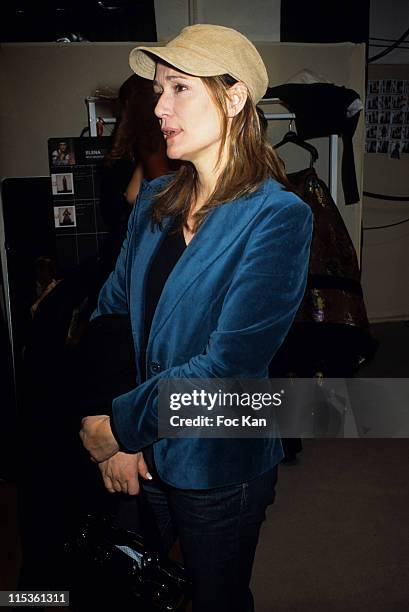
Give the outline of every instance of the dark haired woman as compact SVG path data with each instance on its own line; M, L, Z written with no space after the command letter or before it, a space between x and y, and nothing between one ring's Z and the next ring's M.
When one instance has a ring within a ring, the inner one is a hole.
M109 230L109 234L105 241L101 258L102 274L104 280L113 269L125 236L129 216L138 194L143 179L148 181L165 174L172 169L172 164L166 155L166 146L157 120L154 114L155 100L151 81L134 74L121 85L118 94L120 111L111 149L105 157L101 184L100 207L102 217Z
M252 43L237 31L214 25L189 26L164 47L139 47L131 53L130 63L135 72L153 80L157 103L155 109L166 143L168 157L184 161L178 173L143 184L116 267L100 293L96 314L130 313L138 366L137 387L113 400L112 415L85 417L80 436L91 455L98 463L107 489L138 494L140 475L144 495L154 515L165 551L178 534L185 564L193 580L193 611L245 612L254 609L249 585L254 554L266 508L273 501L277 467L283 455L279 437L271 436L261 439L158 438L158 381L171 378L267 378L270 361L287 334L304 293L312 228L311 209L289 190L282 165L264 136L256 106L268 86L266 66Z

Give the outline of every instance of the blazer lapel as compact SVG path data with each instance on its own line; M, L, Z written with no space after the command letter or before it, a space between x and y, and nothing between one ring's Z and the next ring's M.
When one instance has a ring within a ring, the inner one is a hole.
M224 253L232 244L238 240L240 235L262 205L263 198L253 196L242 198L214 209L207 217L197 233L187 247L169 276L162 293L155 312L149 340L149 344L160 331L188 288L192 285L203 270L208 267Z
M138 306L135 308L131 309L132 317L132 326L134 334L134 342L137 355L140 354L143 338L144 323L145 303L145 287L147 275L154 257L172 222L171 218L166 219L163 224L162 231L156 228L152 230L149 216L149 220L143 225L143 231L137 234L138 243L135 246L134 254L132 258L136 265L131 266L130 291L131 298Z

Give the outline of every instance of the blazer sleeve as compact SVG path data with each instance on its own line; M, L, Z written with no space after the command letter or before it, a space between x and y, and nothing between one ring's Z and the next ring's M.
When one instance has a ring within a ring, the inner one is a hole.
M291 193L285 195L288 205L277 210L267 209L247 243L223 303L216 328L209 337L206 350L180 365L165 369L136 388L113 399L112 414L115 429L123 447L134 453L157 440L158 419L157 414L158 397L157 384L161 378L265 378L270 361L288 333L305 291L312 231L312 215L308 206Z
M127 234L123 243L114 268L102 287L99 294L95 311L91 314L91 320L101 315L112 314L129 314L129 308L127 292L126 274L129 246L138 213L138 204L140 197L140 193L130 215L127 228Z

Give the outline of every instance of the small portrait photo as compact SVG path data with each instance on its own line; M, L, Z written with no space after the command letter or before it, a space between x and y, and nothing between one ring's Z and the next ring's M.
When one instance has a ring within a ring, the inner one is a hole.
M65 174L51 174L52 186L52 191L53 195L65 195L74 194L73 173L69 173Z
M378 122L378 111L370 111L368 112L367 113L367 123L372 124L377 124Z
M396 96L392 96L392 109L395 110L400 110L405 108L406 100L406 96L398 95L394 95Z
M389 79L387 80L383 80L382 83L382 92L388 94L392 92L392 85L393 81Z
M402 126L400 125L391 125L390 127L390 131L389 138L393 140L400 140L402 135Z
M367 110L377 110L378 108L378 96L369 96L367 99Z
M405 91L405 81L403 80L397 80L395 81L396 85L396 93L403 94Z
M401 154L401 145L400 141L398 142L389 142L389 157L392 159L398 159L399 161Z
M391 115L390 111L383 111L379 112L379 123L382 124L388 124L390 123Z
M71 139L61 140L56 139L51 148L51 161L52 165L56 166L75 165L75 155L74 150L73 143Z
M75 206L59 206L54 208L54 222L56 228L65 227L76 227L76 223Z
M391 109L392 101L391 96L380 96L379 99L379 108L382 110L389 110Z
M386 125L378 125L377 132L377 140L386 139L389 137L389 125L385 124Z
M395 124L401 124L405 121L404 120L405 113L401 111L393 111L391 114L391 122Z
M366 143L365 147L366 153L376 153L376 147L377 141L375 140L367 140Z
M366 128L366 138L367 140L372 139L376 139L377 137L377 126L375 125L371 125Z
M369 82L368 93L371 94L378 94L380 89L379 84L380 82L377 80L370 80Z
M388 149L389 141L385 140L383 141L377 141L377 145L376 150L377 153L388 153Z

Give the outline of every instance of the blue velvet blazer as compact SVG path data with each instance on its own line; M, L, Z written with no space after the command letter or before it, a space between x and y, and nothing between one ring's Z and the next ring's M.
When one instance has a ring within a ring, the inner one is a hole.
M157 381L162 378L267 378L269 363L289 330L304 293L307 275L312 226L312 215L309 207L293 193L285 191L278 182L268 179L255 193L220 206L210 213L178 261L166 283L156 309L146 350L147 380L141 384L139 372L134 389L113 399L112 416L117 435L125 448L136 452L153 443L156 466L161 478L173 486L189 489L204 489L246 481L270 469L282 459L282 448L279 438L249 439L157 438ZM101 290L94 316L113 313L130 314L136 358L140 351L143 332L145 278L151 262L172 220L166 220L161 230L152 228L151 219L152 198L171 178L167 175L143 184L128 225L128 232L114 270Z

